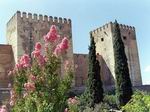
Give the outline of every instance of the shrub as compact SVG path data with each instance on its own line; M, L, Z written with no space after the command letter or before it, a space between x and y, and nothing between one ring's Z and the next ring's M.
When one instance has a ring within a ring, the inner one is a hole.
M135 92L135 93L132 97L132 98L126 105L122 107L122 110L126 112L150 112L150 95L147 93L140 91L139 91Z
M53 24L46 36L44 36L45 44L44 50L45 48L44 56L42 53L42 47L43 47L38 41L35 46L34 50L32 53L32 57L31 57L27 54L25 54L21 57L19 61L15 66L13 73L14 82L13 87L11 93L10 105L12 106L12 112L63 112L66 105L67 93L70 88L72 81L72 76L71 63L67 60L65 62L65 73L63 77L61 77L60 72L60 66L61 62L60 58L63 59L67 59L66 55L67 50L69 46L68 45L68 40L65 36L62 40L58 40L59 39L57 33L56 27ZM60 41L62 42L58 44L56 44Z
M104 102L108 104L111 108L116 108L117 110L116 97L115 95L105 95L104 98Z

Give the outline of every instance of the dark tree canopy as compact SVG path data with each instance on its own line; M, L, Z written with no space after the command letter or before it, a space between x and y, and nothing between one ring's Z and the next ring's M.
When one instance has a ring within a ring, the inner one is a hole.
M89 48L89 66L88 77L87 88L89 92L91 99L90 97L92 107L95 104L100 103L103 99L103 92L102 83L100 75L100 67L99 62L96 58L96 49L94 40L94 36L93 38L91 33L90 38L91 40Z
M132 90L132 86L129 73L128 65L126 56L125 52L125 48L123 42L121 38L121 35L119 25L116 20L113 27L113 45L114 51L115 67L116 83L116 93L118 100L118 102L119 106L123 106L130 100L133 93Z

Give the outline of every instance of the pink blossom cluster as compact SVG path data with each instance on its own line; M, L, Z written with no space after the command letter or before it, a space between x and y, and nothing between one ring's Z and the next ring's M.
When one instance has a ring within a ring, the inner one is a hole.
M6 105L2 105L0 108L0 112L8 112L7 109Z
M47 35L44 36L44 40L46 43L51 42L55 42L53 41L57 40L58 36L57 34L57 30L55 25L52 25L49 32L48 31Z
M31 82L28 82L24 84L25 89L29 91L35 91L36 87L35 88L35 83Z
M65 108L64 112L69 112L69 109L67 108Z
M37 79L35 75L32 74L31 73L29 77L31 81L36 81L36 79Z
M16 94L14 90L11 90L10 93L10 103L9 101L10 106L13 106L15 104Z
M70 105L71 104L72 105L80 103L79 102L76 96L68 99L68 104Z
M15 65L16 69L18 69L30 67L30 60L31 60L29 56L30 55L24 54L20 59L18 63Z
M46 61L45 58L46 57L41 54L41 49L42 47L40 42L38 42L35 44L35 48L33 52L32 51L32 56L37 59L39 65L42 66L45 64Z
M60 44L57 45L54 51L54 53L57 57L58 56L68 49L69 45L69 43L67 37L64 37Z

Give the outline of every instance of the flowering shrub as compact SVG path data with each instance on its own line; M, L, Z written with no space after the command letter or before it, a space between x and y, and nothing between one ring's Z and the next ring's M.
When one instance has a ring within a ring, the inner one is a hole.
M76 97L69 98L67 101L68 105L68 109L67 107L64 112L79 112L78 107L79 102L80 103L78 98L75 96Z
M12 105L12 112L63 112L65 108L66 104L67 97L67 93L70 88L72 81L72 76L71 64L69 67L67 64L67 68L63 77L60 77L60 66L61 62L60 58L66 56L65 53L66 53L68 48L69 48L69 42L68 40L65 36L58 45L55 45L55 42L59 39L60 39L58 35L57 34L56 26L52 25L49 32L48 32L46 36L44 36L45 45L43 49L45 49L44 56L42 53L42 47L43 47L40 42L36 42L34 50L32 53L32 57L28 57L30 56L26 54L23 55L15 66L14 70L10 72L13 76L14 80L13 85L13 87L10 93L11 94L10 103L11 107Z
M8 112L6 106L7 105L2 105L0 108L0 112Z

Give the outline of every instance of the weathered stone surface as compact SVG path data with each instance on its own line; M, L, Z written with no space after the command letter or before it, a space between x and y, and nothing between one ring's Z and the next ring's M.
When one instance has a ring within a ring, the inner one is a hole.
M102 68L103 75L106 75L104 76L109 78L108 79L107 81L109 82L110 76L115 79L114 66L114 59L113 44L112 40L113 36L113 27L114 25L111 21L109 24L105 24L105 25L93 31L92 30L92 34L95 40L96 44L96 52L101 55L101 56L103 60L102 62L101 60ZM133 86L138 86L142 85L141 73L140 68L138 52L137 43L136 41L135 28L130 26L120 24L120 28L123 42L124 42L126 55L128 60L128 65L131 79Z
M14 61L12 49L10 45L0 45L0 88L8 87L8 84L10 81L7 74L8 74L8 71L12 69L14 65Z

